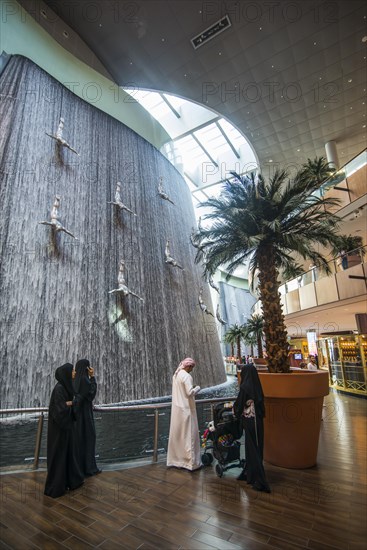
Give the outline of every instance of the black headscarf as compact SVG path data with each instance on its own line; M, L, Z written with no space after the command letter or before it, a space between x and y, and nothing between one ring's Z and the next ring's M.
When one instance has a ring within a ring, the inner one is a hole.
M73 389L72 378L73 364L67 363L57 368L55 375L57 381L63 386L67 393L70 400L72 400L73 396Z
M87 370L90 365L90 364L89 360L85 359L80 359L82 360L77 361L75 368L76 374L75 378L73 382L74 391L75 393L79 393L80 391L80 387L82 379L86 376L87 376Z
M239 412L241 415L246 402L250 399L254 401L256 414L261 417L265 417L264 396L261 384L256 367L252 364L248 364L243 367L241 371L241 378L240 393L236 402L238 406Z

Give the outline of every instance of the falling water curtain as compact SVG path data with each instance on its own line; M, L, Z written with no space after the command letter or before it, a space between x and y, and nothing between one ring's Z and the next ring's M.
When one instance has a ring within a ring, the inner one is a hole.
M202 281L202 266L194 264L195 250L190 243L190 235L195 219L189 190L180 174L154 147L123 124L82 100L26 58L13 55L0 78L0 184L1 292L1 406L45 405L54 382L53 373L60 364L87 356L95 368L99 384L98 401L105 403L146 398L170 394L172 374L181 358L187 355L194 356L199 367L195 373L195 380L202 388L222 383L225 378L216 324L213 318L203 314L198 303L199 287L204 286L203 300L211 305L208 285ZM116 288L119 262L125 260L126 285L145 300L108 294L109 290ZM78 240L63 232L53 233L50 227L37 222L50 220L50 213L56 195L60 196L59 220ZM113 201L117 182L121 181L121 199L136 215L120 211L108 201ZM63 139L80 154L58 145L48 134L56 135L60 117L64 119ZM184 271L165 264L164 250L167 238L170 242L171 253L183 267ZM165 190L175 205L161 199L156 191L160 176Z

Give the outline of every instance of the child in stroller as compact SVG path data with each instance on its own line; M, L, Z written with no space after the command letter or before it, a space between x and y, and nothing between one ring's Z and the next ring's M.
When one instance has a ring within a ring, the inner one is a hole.
M216 468L216 473L220 478L226 470L233 468L243 468L245 464L244 460L240 458L240 442L238 441L242 434L242 426L241 419L239 420L234 416L232 408L234 402L224 402L215 404L213 411L213 421L209 423L202 437L202 445L205 450L202 456L202 461L203 465L210 465L213 461L213 454L217 461Z

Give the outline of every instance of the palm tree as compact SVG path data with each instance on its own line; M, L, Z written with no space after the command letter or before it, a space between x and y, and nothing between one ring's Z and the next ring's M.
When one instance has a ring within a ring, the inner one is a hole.
M253 336L256 340L258 355L259 358L263 358L263 350L262 341L263 335L264 321L262 316L258 314L255 314L247 320L246 327L246 331L248 336Z
M231 349L232 356L234 356L234 344L236 344L237 350L237 356L239 363L241 360L241 340L244 336L243 326L236 323L229 327L224 336L224 343L228 343L232 346Z
M330 274L330 269L324 256L318 251L319 245L326 248L336 246L338 242L337 230L340 219L329 211L329 207L335 207L339 201L334 198L320 198L315 192L323 179L320 163L316 163L319 169L317 174L313 174L309 166L305 164L292 181L288 181L288 175L286 171L277 170L267 184L261 174L256 178L254 174L242 177L233 173L234 180L224 182L222 194L217 198L211 198L200 205L212 209L204 218L214 221L209 228L199 230L194 238L201 247L196 256L196 261L200 261L204 251L206 260L204 272L212 275L220 265L227 265L228 277L245 259L250 260L249 269L252 274L257 270L259 283L259 296L262 303L265 339L268 358L268 368L270 372L290 372L289 364L287 335L279 292L279 273L296 266L300 258L311 261ZM326 173L330 169L325 165L323 169Z
M236 342L236 337L233 332L231 328L229 328L226 332L223 338L223 342L230 345L231 347L231 357L234 357L234 346Z
M366 252L362 249L363 245L363 241L362 237L358 236L348 235L342 235L338 237L338 242L336 247L332 249L332 255L337 256L342 249L346 252L356 251L356 253L362 253L363 256ZM358 248L358 252L357 251Z
M326 181L336 170L324 157L318 157L313 160L308 158L306 163L303 164L301 171L302 176L310 180L314 180L316 182L320 185Z
M257 343L257 338L253 334L249 334L247 330L247 324L245 324L243 325L245 334L243 338L245 344L249 346L250 346L250 354L253 358L254 354L254 345L258 344Z

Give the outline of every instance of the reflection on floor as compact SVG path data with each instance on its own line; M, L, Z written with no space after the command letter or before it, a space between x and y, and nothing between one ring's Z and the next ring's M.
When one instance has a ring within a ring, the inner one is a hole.
M95 478L87 479L83 487L59 499L53 500L43 495L45 471L1 475L0 548L9 549L33 548L52 549L72 548L131 549L246 549L257 550L306 548L317 550L361 550L365 548L366 530L366 400L333 394L326 398L325 403L317 466L307 470L287 470L264 464L272 490L271 494L257 493L245 484L236 480L239 470L228 470L220 480L211 466L193 473L175 469L167 469L163 463L105 472Z

